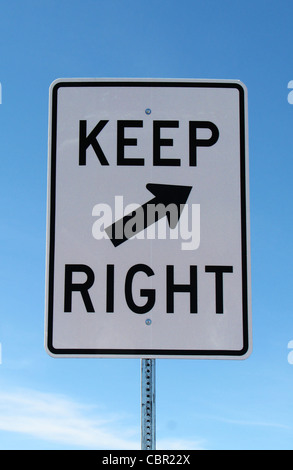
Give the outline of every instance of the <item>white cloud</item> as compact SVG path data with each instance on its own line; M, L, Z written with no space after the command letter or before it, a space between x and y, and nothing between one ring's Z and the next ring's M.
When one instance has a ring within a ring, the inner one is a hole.
M14 433L35 439L40 447L42 441L54 449L54 443L79 449L126 450L140 450L140 424L138 416L138 425L134 429L126 424L127 418L126 414L115 415L103 412L97 407L79 403L66 396L41 392L29 389L19 389L0 393L0 432L11 433L11 443L20 441L13 437ZM156 450L203 450L203 442L198 440L172 439L157 439Z
M140 449L140 444L138 435L139 429L126 429L121 425L122 417L116 416L105 417L97 415L97 408L83 405L63 396L27 390L20 390L6 393L0 392L0 431L19 433L42 440L75 446L80 449L84 448L91 449Z
M258 421L250 420L252 421L246 420L235 420L226 418L222 418L221 421L222 421L229 424L233 424L241 426L262 427L269 427L286 429L290 429L290 426L279 423L268 421Z
M182 439L161 439L157 441L156 449L159 450L204 450L203 441L188 440Z

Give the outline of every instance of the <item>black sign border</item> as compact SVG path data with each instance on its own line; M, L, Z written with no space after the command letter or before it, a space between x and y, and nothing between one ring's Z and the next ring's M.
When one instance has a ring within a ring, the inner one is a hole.
M51 146L50 156L50 195L48 221L49 227L49 235L47 265L47 310L45 330L45 346L48 353L55 357L87 357L146 358L175 357L200 359L204 357L209 358L241 358L251 351L249 328L248 256L247 230L248 226L247 219L247 208L248 202L246 176L246 143L246 113L245 90L239 81L183 81L177 80L164 81L146 80L138 81L129 79L124 81L114 80L69 80L63 79L52 84L51 95L51 133L49 137ZM56 158L58 90L63 87L129 87L210 88L231 88L239 90L240 156L241 213L242 257L242 301L243 323L243 348L239 350L217 350L145 349L56 349L53 345L53 325L54 283L55 237L56 183Z

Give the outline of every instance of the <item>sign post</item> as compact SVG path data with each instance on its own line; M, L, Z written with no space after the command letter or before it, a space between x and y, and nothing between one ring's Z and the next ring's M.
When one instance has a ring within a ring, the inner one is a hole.
M155 371L155 365L156 367L155 359L142 359L141 362L141 450L156 450L156 408Z

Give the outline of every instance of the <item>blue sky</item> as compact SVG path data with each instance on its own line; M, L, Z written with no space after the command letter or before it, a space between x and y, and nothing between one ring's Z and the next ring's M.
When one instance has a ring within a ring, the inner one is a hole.
M157 360L157 447L163 449L292 449L293 435L293 367L288 358L288 344L293 338L292 267L292 203L293 105L288 102L288 84L293 78L292 56L293 32L292 25L293 5L291 0L247 0L243 3L232 0L135 0L2 0L0 7L0 80L2 87L2 102L0 106L0 205L1 209L0 254L0 340L2 352L0 371L0 449L140 449L140 359L54 359L45 354L44 337L48 109L48 90L52 81L61 77L133 77L239 79L247 85L249 99L249 129L252 280L253 354L245 361Z

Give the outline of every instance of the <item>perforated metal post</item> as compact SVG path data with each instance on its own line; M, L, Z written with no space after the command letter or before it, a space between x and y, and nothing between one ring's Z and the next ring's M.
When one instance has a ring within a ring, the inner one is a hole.
M156 450L156 427L155 388L155 359L142 359L141 362L141 450Z

